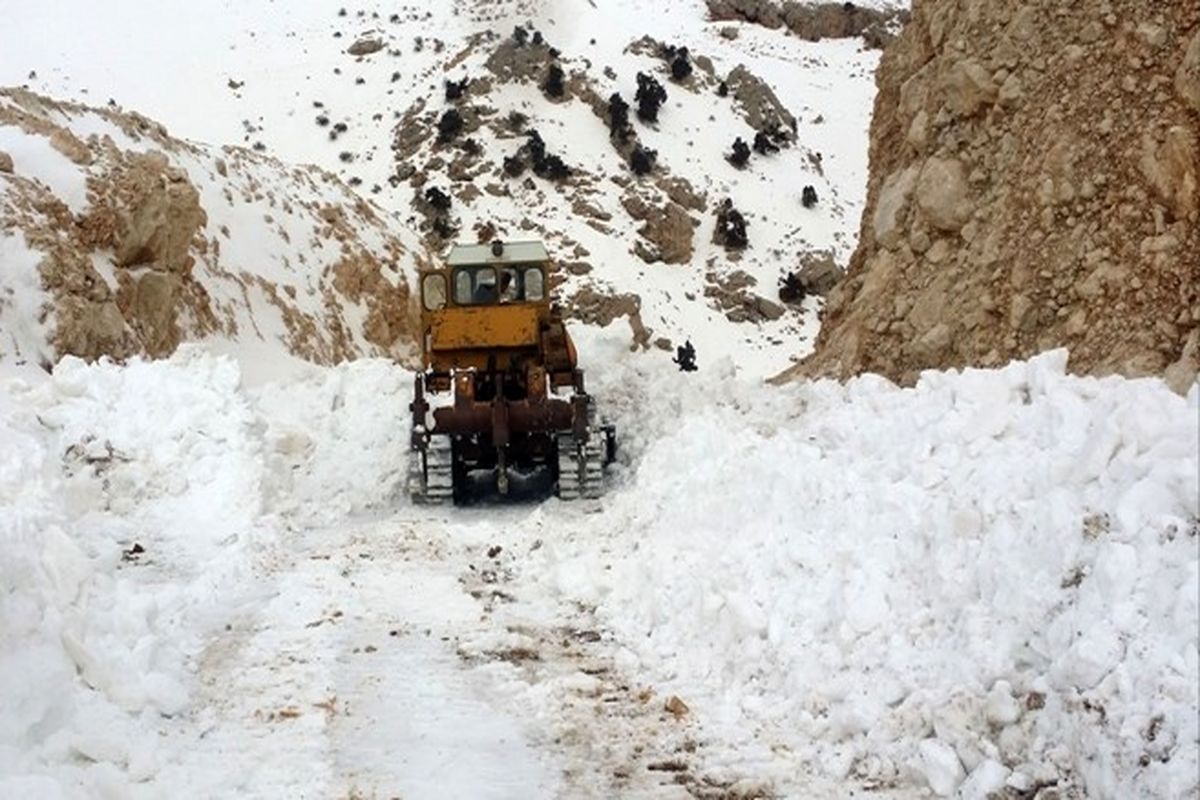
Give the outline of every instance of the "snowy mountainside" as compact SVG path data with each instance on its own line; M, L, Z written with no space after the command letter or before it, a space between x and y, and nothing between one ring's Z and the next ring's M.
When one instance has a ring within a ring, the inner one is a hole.
M109 3L102 18L88 9L22 7L7 31L52 25L59 33L45 49L0 33L7 54L0 61L0 82L21 83L56 96L97 99L111 95L191 139L260 148L288 163L313 163L330 170L396 217L391 228L410 251L441 252L444 237L431 237L424 192L435 187L451 198L447 229L455 237L545 238L564 267L563 297L578 320L603 325L622 316L631 320L629 338L641 347L695 341L703 360L734 354L755 375L773 374L803 352L815 332L818 299L782 304L777 291L780 278L813 257L844 263L854 246L866 175L866 131L874 89L871 73L879 55L856 40L808 42L750 24L708 21L705 3L654 4L638 0L599 3L557 2L453 3L433 9L420 4L331 6L316 2L290 3L282 19L274 2L243 3L215 17L200 9L158 9L131 2ZM775 154L753 155L741 171L725 160L736 137L751 145L762 118L756 107L766 94L777 96L783 118L796 120L795 140ZM560 183L532 175L506 178L503 163L525 143L529 129L541 133L548 153L561 157L573 175ZM614 91L628 103L635 140L658 154L654 172L640 179L630 171L630 144L613 147L603 106ZM748 223L749 248L738 254L713 243L718 207L727 197ZM638 121L634 96L638 71L654 76L668 93L657 123ZM547 44L527 49L519 69L491 71L518 25ZM474 129L438 144L435 123L451 108L459 108ZM694 73L677 83L657 45L688 48ZM150 28L154 37L131 37L118 60L87 41ZM552 62L565 72L564 98L548 98L541 88ZM456 101L445 99L445 81L471 79L467 94ZM154 73L167 58L183 67L182 78ZM819 199L810 209L800 202L804 187L812 185ZM508 124L515 112L526 119L515 129ZM668 263L645 263L666 251Z
M405 271L410 258L378 209L351 192L337 178L313 166L289 166L246 149L210 147L170 137L162 127L139 114L62 102L21 90L0 90L0 149L12 163L0 172L0 250L6 258L0 281L0 357L47 365L62 355L125 357L137 353L163 357L186 339L211 339L216 346L331 363L362 355L412 356L410 309Z

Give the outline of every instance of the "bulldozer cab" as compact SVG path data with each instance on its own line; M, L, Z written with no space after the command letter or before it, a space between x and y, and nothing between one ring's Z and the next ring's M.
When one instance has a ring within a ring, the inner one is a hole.
M555 360L553 346L548 346L546 333L562 327L553 318L547 286L549 256L542 242L496 242L489 244L454 244L443 268L421 273L423 347L425 368L435 373L447 373L455 369L516 369L540 354L549 355L547 367L559 386L569 382L574 360L573 351Z
M535 241L505 244L495 243L491 245L455 245L450 254L445 269L423 273L421 285L424 310L429 315L448 307L466 307L526 303L548 305L546 290L546 270L548 255L543 245Z

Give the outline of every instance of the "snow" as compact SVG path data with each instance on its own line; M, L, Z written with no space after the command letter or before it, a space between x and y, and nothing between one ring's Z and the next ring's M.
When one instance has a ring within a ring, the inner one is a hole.
M38 267L43 256L28 247L21 233L0 231L0 305L0 362L49 362L53 354L48 345L49 333L42 319L42 307L49 300L42 288Z
M0 741L0 795L145 794L190 781L198 793L280 794L355 788L414 796L555 796L562 731L578 729L577 711L554 710L596 681L576 669L539 679L489 661L463 668L491 651L546 647L534 628L561 626L582 602L614 638L599 651L621 670L687 702L704 731L708 769L767 781L782 796L838 796L837 786L865 782L967 797L1050 779L1076 783L1094 797L1178 797L1195 789L1197 652L1196 450L1199 389L1182 399L1157 381L1066 377L1062 352L998 370L929 375L905 391L875 377L754 392L729 370L647 379L660 405L610 394L628 448L603 512L552 500L540 507L429 517L397 497L407 445L403 418L410 373L380 360L303 370L279 382L246 387L234 360L190 346L166 362L87 365L68 358L49 376L9 369L0 405L5 450L0 465L0 518L4 523ZM502 626L467 593L477 553L495 541L513 552L511 593L521 596ZM632 386L646 359L613 365ZM650 411L639 429L628 409ZM406 743L399 758L381 742ZM335 696L329 714L311 709Z
M860 777L887 781L914 768L942 795L962 780L945 754L948 747L969 771L1001 758L1027 774L1056 759L1057 742L1069 741L1072 765L1094 796L1174 796L1194 785L1196 763L1197 389L1185 401L1156 382L1083 379L1064 376L1065 351L999 370L925 375L915 389L900 391L876 378L803 385L757 397L750 387L730 391L737 401L707 401L693 393L663 407L627 488L608 502L605 515L582 520L545 551L547 587L595 603L641 664L690 701L700 696L713 724L734 742L750 720L761 745L785 748L807 762L869 771ZM1175 731L1169 764L1140 765L1147 727L1155 717ZM1021 714L1031 692L1046 694L1044 712ZM938 738L916 752L911 734L923 730ZM971 785L991 785L994 769Z
M51 189L74 213L80 213L87 208L87 190L85 176L71 160L52 146L48 138L28 133L15 126L5 125L0 127L0 151L6 152L13 158L14 172L34 179Z

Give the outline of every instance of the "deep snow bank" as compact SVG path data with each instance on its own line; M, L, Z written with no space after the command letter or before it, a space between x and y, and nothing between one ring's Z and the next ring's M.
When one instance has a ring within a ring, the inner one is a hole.
M407 373L385 361L362 361L333 369L313 369L280 387L244 390L236 362L187 347L169 361L90 365L66 358L49 378L34 370L0 384L0 674L0 797L90 796L114 792L123 797L131 783L150 785L168 753L159 752L155 727L161 715L188 714L194 656L206 634L219 628L248 598L255 558L279 539L284 526L351 512L389 499L403 467L405 430L393 435L394 410L379 402L407 383Z
M876 378L766 390L737 378L728 362L685 377L619 348L590 377L620 425L627 461L603 513L552 501L529 516L549 534L530 568L566 599L594 601L621 643L630 677L681 695L703 721L709 753L725 751L737 773L776 778L780 792L803 795L804 765L864 782L980 797L1000 786L1077 785L1096 797L1175 797L1194 792L1197 763L1197 423L1200 389L1181 399L1158 382L1066 378L1060 353L996 371L927 375L915 389L900 390ZM382 360L303 370L282 383L247 390L233 361L187 347L169 361L118 366L65 360L54 373L0 383L0 797L155 793L177 757L156 733L164 714L196 722L189 693L200 643L256 598L255 562L290 543L287 530L393 502L404 467L408 373Z
M594 600L637 663L698 709L710 729L739 743L737 759L775 760L785 786L798 758L834 775L852 774L884 785L927 784L937 793L979 798L1001 786L1081 785L1094 797L1179 797L1197 789L1197 389L1183 400L1159 382L1066 377L1064 351L1000 370L927 374L913 390L900 390L878 378L801 385L751 401L719 374L707 387L640 399L633 406L657 418L634 429L645 451L633 477L602 515L588 516L545 550L547 579L568 595Z

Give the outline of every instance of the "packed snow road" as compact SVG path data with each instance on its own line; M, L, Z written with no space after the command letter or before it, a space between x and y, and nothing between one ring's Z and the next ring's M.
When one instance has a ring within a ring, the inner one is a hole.
M206 643L198 662L200 718L185 719L168 735L169 747L187 756L175 767L181 779L204 775L198 796L472 798L591 797L687 797L689 751L695 751L688 723L669 714L650 689L632 686L613 669L609 643L586 608L564 606L528 591L518 574L522 556L541 545L522 525L528 509L443 513L414 510L305 531L258 564L261 596Z
M1200 388L1181 398L1158 381L1067 377L1063 352L996 370L930 374L905 391L876 378L768 389L719 363L683 379L652 356L595 358L591 384L618 422L625 452L604 502L435 510L411 508L402 495L408 432L402 423L411 374L385 361L363 361L247 386L236 362L189 347L164 362L88 365L68 358L49 377L37 370L5 375L0 394L0 588L0 796L7 797L717 797L987 797L991 792L1108 798L1192 796L1198 788L1198 427Z

